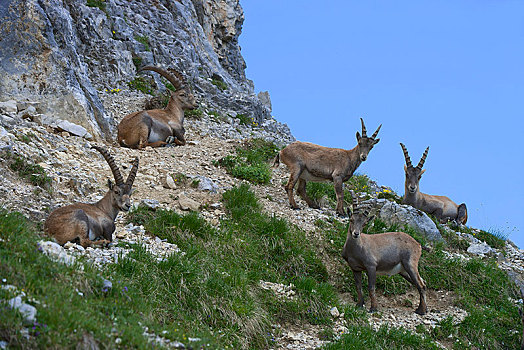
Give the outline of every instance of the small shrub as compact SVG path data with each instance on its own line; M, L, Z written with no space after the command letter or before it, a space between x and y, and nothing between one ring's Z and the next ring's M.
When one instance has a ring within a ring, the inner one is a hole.
M185 117L197 119L201 119L202 115L203 117L203 112L201 109L197 108L190 110L185 110L184 113Z
M30 181L33 185L41 187L50 191L51 187L52 179L47 175L45 171L40 165L36 164L32 164L27 161L27 159L20 155L7 154L3 157L11 160L9 166L12 170L17 172L19 176Z
M144 45L145 52L146 51L150 51L149 42L149 40L147 36L142 36L136 35L135 38L136 41Z
M132 58L133 63L137 70L142 66L143 59L141 57L137 56L136 56Z
M228 86L226 83L221 80L217 79L212 79L211 83L216 86L222 91L227 90Z
M87 1L86 5L89 7L95 7L105 12L106 10L106 4L105 0L87 0Z
M146 94L154 95L153 90L153 89L149 80L143 77L137 77L131 81L127 83L130 88L135 90L140 91Z
M278 151L278 149L273 143L260 139L253 139L244 143L241 147L237 147L236 152L236 156L225 156L213 164L219 165L225 168L232 176L252 182L252 183L265 184L269 183L271 179L271 170L268 161L274 157Z

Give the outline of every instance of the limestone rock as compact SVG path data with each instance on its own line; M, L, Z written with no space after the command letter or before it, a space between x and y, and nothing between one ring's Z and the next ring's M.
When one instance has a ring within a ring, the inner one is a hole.
M16 114L17 112L17 104L15 100L8 100L10 101L0 102L0 112L2 112L8 114Z
M182 210L185 210L198 211L200 207L200 203L188 197L183 193L182 192L179 196L178 201L179 205Z
M41 251L51 259L57 262L66 264L67 265L71 265L75 263L76 259L75 257L68 255L64 248L58 244L54 242L48 241L38 241L38 249Z
M470 245L467 250L468 253L474 254L478 255L482 257L486 255L490 254L494 252L492 248L486 243L484 242L480 242L482 243L475 243Z
M424 235L429 241L442 241L443 239L438 229L433 221L423 212L408 205L400 205L394 202L383 199L372 199L361 203L366 204L370 204L378 210L378 217L388 225L397 224L401 226L407 225L415 229Z

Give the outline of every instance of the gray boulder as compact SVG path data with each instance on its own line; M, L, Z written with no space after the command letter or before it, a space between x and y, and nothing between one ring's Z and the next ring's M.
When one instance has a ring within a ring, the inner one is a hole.
M379 218L389 225L397 224L401 227L408 225L421 233L430 241L444 241L438 229L433 221L423 212L408 205L400 205L394 202L384 199L373 199L361 203L363 204L368 203L377 209Z
M481 243L475 243L470 245L467 250L468 253L478 255L482 257L486 255L494 253L494 251L488 244L484 242L479 242Z

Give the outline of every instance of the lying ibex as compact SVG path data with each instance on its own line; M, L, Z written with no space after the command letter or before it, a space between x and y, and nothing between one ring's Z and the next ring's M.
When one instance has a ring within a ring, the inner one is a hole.
M366 270L368 277L368 286L371 302L370 312L377 311L375 292L376 274L393 276L392 275L399 274L418 289L420 296L420 303L415 312L421 315L426 314L427 310L426 299L426 286L418 271L418 263L421 256L421 246L414 238L403 232L390 232L370 235L361 233L364 226L372 219L367 208L359 208L353 192L353 212L350 219L347 237L341 256L347 261L353 272L358 297L357 306L364 307L364 301L362 291L362 271Z
M93 148L99 151L103 156L109 165L113 174L116 184L108 181L109 190L102 199L93 204L77 203L65 206L57 209L53 211L45 222L44 229L47 233L55 238L58 243L62 245L69 241L76 241L84 247L92 245L101 245L106 244L112 241L112 235L115 229L114 221L117 215L120 210L127 211L130 209L130 197L132 190L132 186L137 173L139 160L138 157L134 159L132 168L125 183L121 174L112 157L107 150L93 145ZM99 240L94 240L100 237L104 238Z
M427 147L421 159L416 167L413 167L407 150L404 144L400 143L405 157L406 165L404 165L405 175L405 192L403 202L427 213L435 216L442 224L450 220L454 220L460 224L465 224L467 220L467 209L465 203L458 205L446 196L441 196L424 194L419 191L419 182L423 173L426 171L422 168L426 159L430 147Z
M146 70L150 70L158 73L164 77L175 87L176 91L171 93L168 104L165 109L160 109L146 110L132 113L124 117L118 126L118 141L121 146L125 147L141 149L148 146L155 147L159 147L173 142L178 145L185 145L186 142L184 137L185 131L183 126L184 116L184 110L197 108L196 100L190 90L185 83L181 74L174 70L170 70L172 74L160 68L149 66L145 66L139 71Z
M343 183L349 179L362 162L366 160L369 152L381 139L375 139L381 127L381 124L371 137L367 137L366 130L364 123L361 117L362 133L362 137L357 130L356 137L358 142L356 147L350 150L346 150L337 148L329 148L310 143L297 141L284 148L276 157L274 161L273 167L278 167L280 159L287 166L291 174L288 182L285 187L289 200L290 205L294 209L299 209L294 199L293 189L298 180L297 193L305 200L309 207L318 209L319 205L312 201L306 194L306 181L322 182L323 181L333 181L337 199L337 204L336 211L338 215L344 216L343 201Z

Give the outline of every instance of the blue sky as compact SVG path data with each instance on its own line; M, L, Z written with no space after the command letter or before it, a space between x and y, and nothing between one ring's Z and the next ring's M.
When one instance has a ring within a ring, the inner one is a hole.
M372 133L381 122L380 141L357 171L368 175L381 184L391 187L402 196L404 192L404 157L398 142L406 144L413 163L418 162L425 148L430 146L420 187L422 192L448 196L457 203L466 202L468 209L470 226L510 234L510 239L524 248L524 1L327 1L241 1L246 16L240 42L247 67L246 75L254 81L256 92L269 90L276 119L289 125L296 139L331 147L351 149L356 145L355 133L360 130L359 118L364 117L368 131Z

